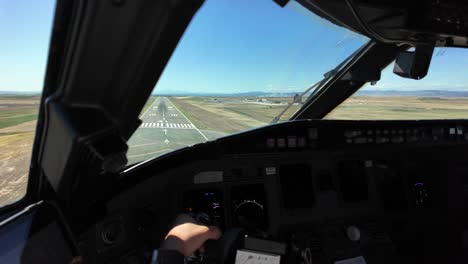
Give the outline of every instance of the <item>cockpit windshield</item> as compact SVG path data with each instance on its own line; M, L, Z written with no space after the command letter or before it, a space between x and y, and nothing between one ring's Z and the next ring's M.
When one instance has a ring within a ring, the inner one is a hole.
M310 12L295 1L290 1L283 9L270 0L247 1L207 0L189 26L152 93L140 116L142 123L129 141L128 159L130 164L156 157L177 149L272 123L289 119L291 115L301 107L308 94L303 94L312 84L323 79L325 73L333 69L369 40L365 37L333 24Z

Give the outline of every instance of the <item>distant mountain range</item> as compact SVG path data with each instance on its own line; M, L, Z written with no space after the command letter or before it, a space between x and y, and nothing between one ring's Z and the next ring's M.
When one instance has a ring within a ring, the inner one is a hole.
M173 96L208 96L213 97L211 96L228 97L286 97L293 96L299 92L289 92L285 93L271 92L267 92L253 91L249 92L233 93L205 93L183 92L177 92L173 91L175 92L155 92L151 95Z
M0 95L6 96L7 95L18 96L16 95L33 96L40 96L41 94L41 92L27 91L0 91Z
M356 95L363 96L402 96L425 97L468 97L468 91L444 90L361 90L356 93ZM223 97L292 97L296 94L300 94L302 92L267 92L257 91L234 93L198 93L194 92L172 91L170 92L160 92L162 93L155 92L151 95L174 96L207 96L214 97L212 96ZM28 92L6 91L0 91L0 95L40 95L40 92Z
M429 97L468 97L468 91L461 91L439 90L421 90L413 91L405 90L407 91L397 90L363 90L357 92L357 95L366 96L406 96Z
M365 96L400 96L433 97L468 97L468 91L461 91L439 90L415 90L411 91L407 90L364 90L356 92L356 95ZM161 93L153 93L153 95L174 96L208 96L231 97L291 97L296 94L300 94L302 92L289 92L283 93L273 92L269 92L251 91L253 92L231 93L191 93L183 92Z

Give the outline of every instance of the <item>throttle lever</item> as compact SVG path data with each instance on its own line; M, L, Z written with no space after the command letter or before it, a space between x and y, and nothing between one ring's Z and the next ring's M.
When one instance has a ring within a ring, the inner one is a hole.
M238 248L242 248L243 238L245 234L244 229L238 228L233 228L227 230L219 240L210 240L205 243L205 253L203 259L203 263L209 264L214 263L234 263L235 258L235 254Z

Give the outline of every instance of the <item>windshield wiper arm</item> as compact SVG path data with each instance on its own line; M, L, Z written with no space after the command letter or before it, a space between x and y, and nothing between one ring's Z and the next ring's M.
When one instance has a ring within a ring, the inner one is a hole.
M338 73L347 63L364 49L367 45L363 45L361 48L355 51L338 65L333 69L329 71L324 74L324 78L313 85L306 90L297 97L294 98L292 102L290 102L286 108L274 118L273 119L270 124L273 124L278 122L283 114L299 99L302 100L302 98L306 93L315 88L319 88L324 83L330 79ZM316 89L310 94L309 98L313 97L320 89Z
M337 68L325 73L323 79L317 82L311 86L303 92L298 96L294 96L293 100L290 102L288 104L278 115L274 117L270 124L274 124L278 122L285 112L295 103L299 101L302 101L302 97L307 93L313 89L315 89L309 96L309 97L314 95L314 94L318 92L319 89L316 89L317 88L321 86L324 82L336 74L337 70Z

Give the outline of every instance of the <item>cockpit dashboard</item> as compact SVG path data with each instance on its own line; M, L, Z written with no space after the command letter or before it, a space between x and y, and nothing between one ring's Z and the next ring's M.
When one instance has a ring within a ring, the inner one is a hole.
M369 263L441 263L443 257L456 261L463 257L464 207L468 186L465 175L468 171L467 151L468 139L468 121L345 121L305 120L274 125L198 145L149 162L127 173L126 179L135 181L133 187L122 191L107 203L107 210L114 212L133 210L142 211L151 216L154 225L145 227L153 233L145 241L156 248L176 215L183 213L191 215L200 223L217 226L224 230L240 227L251 237L282 243L287 249L283 259L284 263L301 263L301 253L306 249L311 252L313 263L333 263L362 256ZM136 226L140 222L150 222L133 217ZM102 232L96 228L91 232Z

